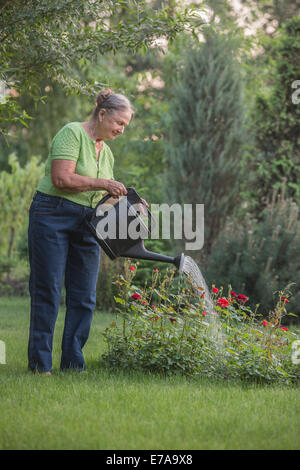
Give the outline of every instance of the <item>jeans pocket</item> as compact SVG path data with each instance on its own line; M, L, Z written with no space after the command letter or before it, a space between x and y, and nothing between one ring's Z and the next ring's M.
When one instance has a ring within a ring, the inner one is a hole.
M36 213L40 214L49 215L55 213L57 210L61 205L61 198L55 198L50 196L48 197L35 199L32 204L32 208Z

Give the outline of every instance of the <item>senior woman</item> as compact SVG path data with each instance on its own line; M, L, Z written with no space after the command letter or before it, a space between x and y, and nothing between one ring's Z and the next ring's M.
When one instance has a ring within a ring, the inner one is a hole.
M52 141L44 175L39 184L30 208L28 234L30 269L29 289L31 298L31 308L28 350L28 364L31 371L51 376L53 334L59 307L62 287L64 280L66 292L66 312L60 366L62 370L68 369L85 370L85 364L82 349L88 338L96 299L96 287L100 258L100 248L84 221L106 192L115 197L127 195L126 187L113 179L113 170L114 158L106 140L112 140L124 132L132 117L133 109L128 99L124 96L108 89L99 93L94 111L90 120L86 122L72 122L64 126L56 135Z

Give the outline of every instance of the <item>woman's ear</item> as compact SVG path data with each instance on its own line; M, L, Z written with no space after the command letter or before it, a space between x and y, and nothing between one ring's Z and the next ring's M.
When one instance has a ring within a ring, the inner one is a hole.
M106 110L104 109L100 109L99 113L98 114L98 118L100 122L103 120L105 113L106 115Z

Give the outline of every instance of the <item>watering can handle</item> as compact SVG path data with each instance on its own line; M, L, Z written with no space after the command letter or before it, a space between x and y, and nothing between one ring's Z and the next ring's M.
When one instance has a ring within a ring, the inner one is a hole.
M130 188L126 188L128 192L129 196L134 196L135 200L134 204L142 204L144 210L145 210L148 217L148 228L150 232L156 226L156 222L154 218L151 213L147 207L143 202L142 198L139 195L135 190L136 189L132 188L128 187Z
M139 195L135 190L135 189L130 187L126 187L127 191L127 196L124 196L130 198L134 204L142 204L143 208L146 212L148 216L148 225L150 233L152 229L156 226L156 222L154 218L150 212L147 207L143 202L141 197ZM111 194L108 193L101 199L97 206L103 204L112 197Z
M142 199L134 189L135 188L127 187L126 186L127 192L127 197L130 192L136 196L136 203L141 202L142 202ZM110 193L106 193L103 197L98 203L98 205L101 204L105 203L107 200L113 197ZM115 196L116 199L120 199L120 197L125 197L123 196Z

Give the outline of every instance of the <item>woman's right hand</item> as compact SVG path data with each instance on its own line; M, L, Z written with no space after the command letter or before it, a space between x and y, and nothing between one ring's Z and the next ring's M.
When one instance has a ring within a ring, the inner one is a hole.
M121 183L117 181L113 180L106 180L105 184L105 188L110 195L114 197L117 197L124 196L127 194L127 190L125 186Z

